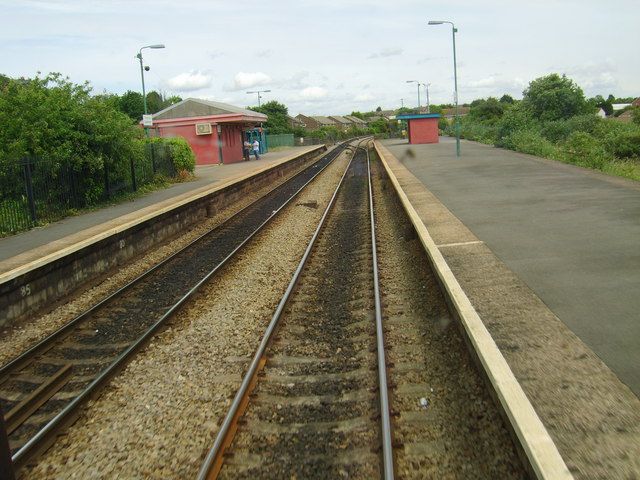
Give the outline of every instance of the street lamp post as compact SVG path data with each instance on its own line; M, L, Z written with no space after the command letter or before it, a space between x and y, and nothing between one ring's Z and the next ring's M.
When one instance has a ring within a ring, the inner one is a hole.
M147 103L145 86L144 79L144 71L149 69L148 65L145 67L143 63L142 50L147 48L154 49L161 49L165 48L165 44L155 44L141 47L135 58L139 58L141 75L143 100L144 109L143 124L145 135L148 139L149 135L148 127L144 124L147 113ZM133 157L131 157L130 164L132 184L133 191L137 191L137 185Z
M250 94L257 94L258 102L258 107L262 106L261 105L260 101L261 99L261 93L271 92L271 90L260 90L256 91L249 91L245 93Z
M145 87L144 76L144 71L149 69L149 67L144 67L143 63L142 50L146 48L157 49L161 49L165 48L165 44L155 44L153 45L143 46L139 51L135 58L139 58L142 83L143 100L144 108L144 114L147 115L147 104ZM148 135L148 131L145 127L145 131Z
M418 113L420 113L421 104L420 103L420 88L421 84L419 81L415 80L407 80L406 83L416 83L417 85L418 106Z
M455 121L456 143L456 154L459 158L460 154L460 127L459 118L458 99L457 76L456 54L455 39L455 35L457 31L453 22L447 21L429 21L427 25L438 25L446 23L452 25L453 50L454 72L455 100Z
M430 113L430 109L429 92L429 86L432 84L428 83L424 83L423 86L425 87L426 95L426 103L427 113Z

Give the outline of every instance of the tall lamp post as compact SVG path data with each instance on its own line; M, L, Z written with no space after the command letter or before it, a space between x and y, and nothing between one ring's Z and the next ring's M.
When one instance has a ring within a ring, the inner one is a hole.
M149 71L149 66L145 67L143 64L142 50L147 48L156 49L161 49L165 48L165 44L155 44L153 45L143 46L139 51L135 58L139 58L142 83L143 100L144 108L144 114L147 115L147 104L145 87L144 76L144 70ZM145 127L145 133L147 130Z
M455 98L455 121L456 143L456 154L459 158L460 154L460 127L459 118L458 99L457 76L456 54L455 39L455 35L457 31L453 22L447 21L429 21L427 25L438 25L446 23L452 25L453 50L454 72Z
M420 103L420 88L421 84L419 81L415 80L407 80L406 83L416 83L417 85L418 106L418 113L420 113L421 104Z
M430 109L429 92L429 86L432 84L428 83L424 83L423 86L425 87L426 97L426 104L427 112L425 113L430 113Z
M258 107L262 106L261 105L260 101L261 99L261 93L271 92L271 90L260 90L256 91L249 91L245 93L250 94L257 94L258 102Z

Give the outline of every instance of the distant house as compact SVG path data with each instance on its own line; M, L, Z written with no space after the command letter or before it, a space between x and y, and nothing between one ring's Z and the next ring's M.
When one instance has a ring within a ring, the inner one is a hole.
M447 119L447 120L455 118L455 114L456 110L454 106L453 108L447 108L443 109L441 114L443 118ZM458 109L458 113L460 117L464 116L468 114L470 110L470 107L465 107L459 106Z
M612 117L616 120L621 121L619 122L629 123L633 121L632 115L632 111L631 109L624 112L617 117Z
M302 114L298 114L295 118L301 122L305 124L305 129L310 130L315 130L324 126L336 126L336 122L324 116L306 116Z
M599 108L597 112L596 113L597 116L601 118L606 118L606 113L603 108Z
M347 119L346 117L336 115L334 116L329 116L328 118L332 120L336 123L338 127L344 130L348 129L352 124L353 126L353 122Z
M292 129L295 128L304 128L306 124L297 118L287 115L287 118L289 125Z
M238 162L243 160L242 144L247 131L260 129L261 124L269 118L264 114L223 103L194 98L187 98L152 115L151 131L160 137L175 137L179 136L185 138L195 153L197 165L228 163Z
M617 111L622 110L630 106L632 106L632 103L615 103L617 104L612 104L612 105L614 112Z
M349 115L346 115L343 117L351 121L356 127L361 128L366 128L367 124L367 122L357 117Z

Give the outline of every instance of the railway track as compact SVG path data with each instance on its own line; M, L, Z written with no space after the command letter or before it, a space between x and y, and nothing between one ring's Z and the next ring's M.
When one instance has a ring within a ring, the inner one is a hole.
M215 440L200 469L198 479L311 478L506 478L527 478L511 438L483 382L479 376L412 229L387 184L379 166L373 167L378 181L373 182L367 152L358 148L266 331ZM381 215L381 233L376 233L376 213ZM383 235L381 246L375 244L378 235Z
M199 478L393 478L393 467L380 302L377 281L374 223L368 152L358 147L277 310L199 474Z
M327 154L308 168L288 180L217 227L196 240L85 312L68 324L10 362L0 368L0 404L5 414L13 465L17 468L51 444L60 430L74 421L80 409L173 314L240 249L332 161L345 148L343 144Z

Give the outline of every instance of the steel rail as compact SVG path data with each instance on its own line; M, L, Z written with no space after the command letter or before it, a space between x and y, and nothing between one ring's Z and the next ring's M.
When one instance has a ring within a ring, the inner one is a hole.
M384 476L385 480L394 480L394 475L393 454L392 447L390 413L384 345L384 333L382 321L382 312L380 296L378 267L377 266L377 254L374 209L369 151L366 148L367 162L369 199L371 231L372 249L373 277L375 301L376 332L380 404L381 418Z
M21 354L4 365L0 367L0 381L12 371L22 368L22 364L27 361L35 355L46 352L52 343L63 338L65 334L69 334L77 324L81 322L92 313L141 281L152 273L160 268L190 248L205 237L222 228L227 224L273 192L284 184L280 184L271 189L262 196L241 209L219 225L198 237L179 250L152 267L91 307L63 326ZM319 161L326 156L340 151L344 144L339 146L322 157ZM303 188L331 163L329 163L317 172L302 188ZM292 177L288 181L304 173L308 169L303 169ZM293 196L297 195L298 191Z
M27 460L41 448L46 448L53 440L59 430L75 420L74 413L117 373L125 365L126 361L142 347L171 316L219 270L247 243L259 232L308 185L331 163L333 158L324 168L320 169L302 186L251 233L226 257L183 296L143 334L130 346L123 352L86 387L81 394L76 397L62 410L22 446L12 457L12 461L16 469L21 468ZM138 278L145 277L156 266ZM342 149L344 144L338 147L338 156ZM334 149L329 155L337 151ZM185 248L192 245L194 241Z
M248 396L257 380L257 374L263 367L266 362L264 355L286 305L316 242L328 216L333 207L336 198L355 155L351 159L340 180L301 259L284 294L277 307L258 347L250 365L237 392L217 435L213 446L209 451L201 467L197 477L198 480L216 479L222 467L224 452L231 442L237 428L237 421L243 413L248 403Z

